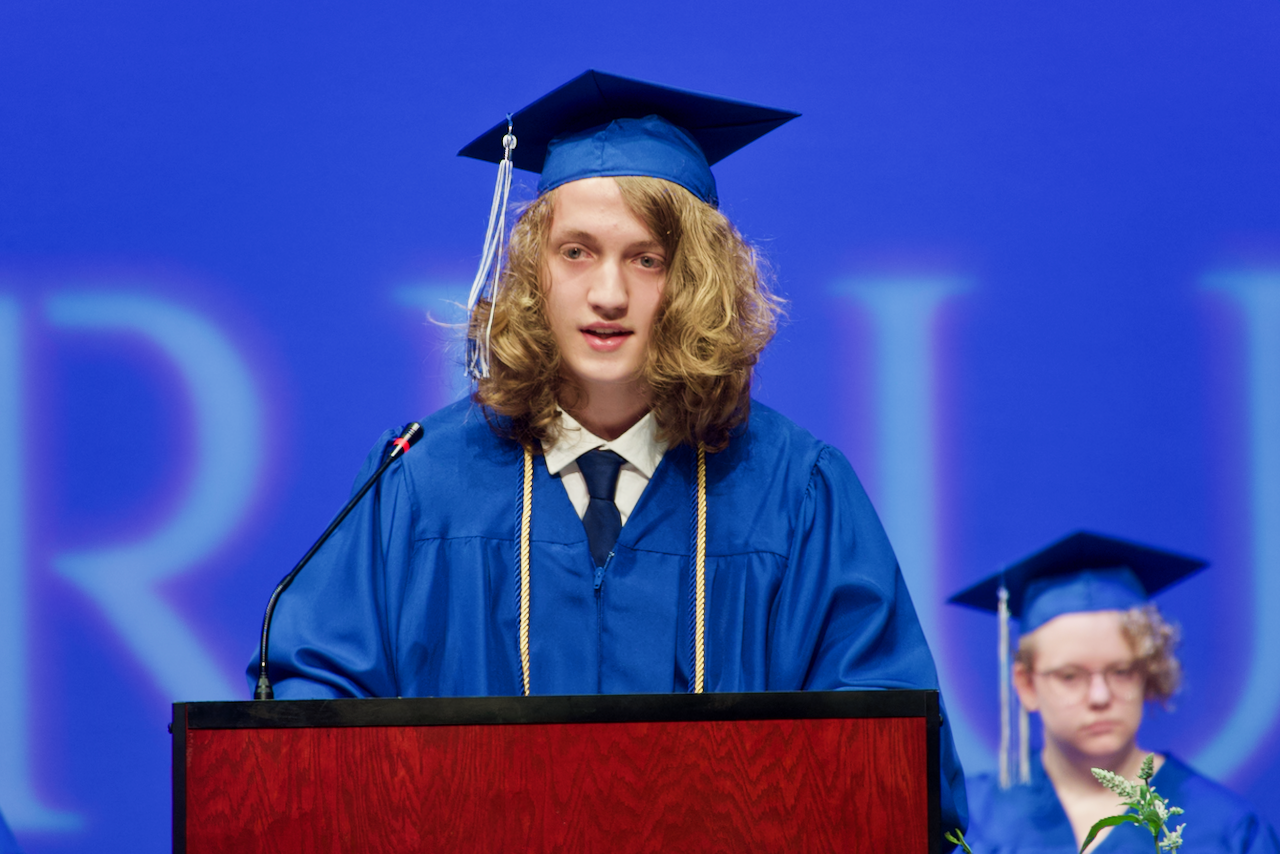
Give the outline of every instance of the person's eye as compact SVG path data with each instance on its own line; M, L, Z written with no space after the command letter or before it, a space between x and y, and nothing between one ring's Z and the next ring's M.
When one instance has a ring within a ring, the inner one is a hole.
M1065 684L1073 684L1077 682L1081 679L1081 672L1075 669L1058 670L1057 675L1060 681Z
M639 265L646 269L661 269L663 265L663 260L657 256L649 255L644 255L639 258Z
M578 260L585 256L585 250L579 246L569 246L562 249L561 253L567 260Z
M1134 678L1138 675L1138 667L1132 665L1119 666L1111 668L1111 674L1116 678L1123 680L1130 680Z

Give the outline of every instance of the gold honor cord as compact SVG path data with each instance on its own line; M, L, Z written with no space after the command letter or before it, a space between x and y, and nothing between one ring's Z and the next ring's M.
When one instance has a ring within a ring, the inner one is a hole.
M530 599L530 537L532 502L533 462L532 452L526 447L524 451L522 503L519 563L520 579L519 604L519 649L522 672L522 688L524 696L530 696L530 664L529 641Z
M703 693L705 684L705 563L706 541L706 471L705 448L699 444L697 455L697 506L695 564L695 582L694 693Z
M529 696L531 691L529 641L530 611L530 540L532 505L533 457L530 448L525 448L522 483L522 508L520 526L519 570L520 580L519 603L519 650L521 662L523 695ZM706 516L707 509L705 447L698 446L696 548L695 559L696 587L694 693L703 693L705 680L705 590Z

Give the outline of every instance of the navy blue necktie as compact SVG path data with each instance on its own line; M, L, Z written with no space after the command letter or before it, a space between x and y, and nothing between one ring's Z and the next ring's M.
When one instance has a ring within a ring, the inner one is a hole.
M581 455L577 461L586 483L590 499L582 520L587 534L592 557L597 567L603 567L616 542L622 526L620 513L614 500L619 470L624 461L622 457L612 451L594 450Z

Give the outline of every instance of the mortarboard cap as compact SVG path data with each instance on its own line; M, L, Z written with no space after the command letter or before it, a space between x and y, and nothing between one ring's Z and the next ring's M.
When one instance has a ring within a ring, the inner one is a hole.
M504 138L510 131L519 142L511 157L514 167L540 173L539 193L580 178L630 175L664 178L682 186L710 205L719 201L710 166L800 114L679 89L590 70L577 77L509 117L464 147L458 154L500 164L505 157Z
M1068 536L952 596L949 602L992 612L998 612L1000 587L1007 589L1009 615L1018 619L1021 631L1027 634L1055 617L1068 613L1107 610L1124 610L1147 601L1150 596L1207 566L1207 561L1119 539L1081 531Z

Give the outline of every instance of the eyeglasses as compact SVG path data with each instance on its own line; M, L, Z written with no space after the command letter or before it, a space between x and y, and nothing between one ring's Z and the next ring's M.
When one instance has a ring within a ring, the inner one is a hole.
M1132 699L1143 690L1145 678L1145 671L1134 661L1110 665L1100 670L1091 670L1080 666L1070 665L1047 671L1039 671L1034 674L1043 677L1052 690L1065 700L1078 703L1086 698L1096 676L1102 676L1109 691L1119 699Z

